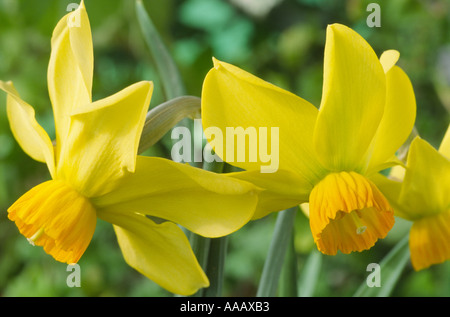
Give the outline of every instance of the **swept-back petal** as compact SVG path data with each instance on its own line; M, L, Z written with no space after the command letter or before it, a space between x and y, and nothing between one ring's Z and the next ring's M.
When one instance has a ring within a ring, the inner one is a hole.
M264 174L259 171L247 171L224 174L224 175L242 180L247 181L263 189L258 195L258 203L252 219L258 219L263 217L272 212L280 211L294 206L309 200L309 194L313 187L313 185L296 174L292 172L282 170L278 170L277 172L269 174Z
M175 222L200 235L211 237L216 237L229 234L237 230L250 220L256 207L257 199L257 189L249 183L196 168L183 164L160 158L138 156L135 173L128 174L121 181L119 186L107 194L92 199L93 203L100 209L112 210L126 214L136 212L157 217Z
M61 152L61 160L58 164L57 177L64 179L71 184L81 193L87 197L98 195L109 191L115 182L127 172L134 172L138 147L141 133L152 94L153 86L152 82L140 82L126 88L112 96L95 102L84 107L80 107L72 114L69 134Z
M213 141L215 151L224 161L247 170L258 170L267 163L262 160L261 151L270 155L271 150L279 153L279 169L294 171L306 179L321 179L316 175L321 174L322 168L315 157L312 145L312 135L317 113L317 109L307 101L286 91L260 79L245 71L227 63L214 60L214 67L208 73L203 84L202 97L202 120L205 134L209 141ZM253 160L251 156L244 160L239 160L239 155L247 155L255 154ZM243 145L239 145L239 139L243 141ZM225 143L222 147L222 137ZM274 134L278 128L278 135Z
M77 107L82 106L91 102L91 95L93 71L93 46L90 25L86 10L82 0L77 10L71 12L64 16L58 23L53 32L51 43L51 54L49 63L47 76L49 93L53 108L55 119L55 124L57 143L56 157L58 158L60 152L61 142L64 142L69 131L70 119L70 115Z
M320 159L325 166L332 170L352 170L361 171L367 164L368 149L382 117L385 103L385 75L382 67L375 53L368 43L356 32L345 26L337 24L332 24L327 29L324 64L324 78L322 98L314 134L314 145Z
M134 214L123 215L124 214L101 211L97 214L103 220L113 223L120 248L127 263L139 272L169 291L176 294L183 295L192 295L200 288L209 286L209 281L198 263L186 237L180 228L176 225L170 222L166 222L158 224L142 215Z
M381 166L395 154L402 144L406 141L412 130L414 125L416 114L416 104L415 97L412 85L408 77L404 71L397 66L392 66L386 75L386 101L384 113L372 144L373 151L370 159L369 170L376 170L377 166Z
M52 176L54 175L55 167L53 145L47 133L38 123L35 118L35 111L31 106L21 99L18 93L11 82L4 82L0 81L0 89L4 90L7 94L7 115L13 135L24 151L32 158L40 162L46 163Z
M401 193L399 198L400 204L405 206L404 210L409 215L411 219L417 219L428 216L447 210L450 205L450 198L449 194L450 186L450 161L442 155L428 143L419 137L416 137L411 144L407 161L407 168Z

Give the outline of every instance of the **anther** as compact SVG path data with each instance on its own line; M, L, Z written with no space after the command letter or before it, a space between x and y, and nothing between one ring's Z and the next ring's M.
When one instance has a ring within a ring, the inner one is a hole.
M356 233L359 235L363 234L366 231L367 227L367 226L363 224L361 217L355 210L348 215L350 216L356 227Z
M44 232L44 229L42 228L40 228L32 237L28 238L27 239L30 244L34 246L35 246L35 241L41 237L41 236Z

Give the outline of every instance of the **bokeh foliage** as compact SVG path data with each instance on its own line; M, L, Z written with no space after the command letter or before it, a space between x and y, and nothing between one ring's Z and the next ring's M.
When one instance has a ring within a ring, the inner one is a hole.
M327 24L338 22L353 28L366 38L378 54L387 49L397 49L401 54L399 65L409 74L415 90L418 108L416 126L420 135L434 145L438 145L449 122L450 102L450 2L443 0L381 0L381 28L369 28L366 23L368 1L358 0L228 0L145 0L144 4L181 71L189 95L200 96L203 78L212 65L212 56L234 64L290 91L319 106L321 98L323 53ZM66 265L56 262L40 248L30 246L6 216L6 209L24 192L49 177L45 165L35 162L22 152L10 133L5 110L6 95L0 93L0 296L171 296L167 292L126 265L120 252L111 225L100 221L92 243L79 263L82 269L82 288L66 287ZM13 81L24 100L35 107L38 120L53 138L53 120L47 89L46 74L50 51L50 38L54 27L72 1L58 1L0 0L0 79ZM85 0L93 34L95 63L93 93L94 100L108 96L132 83L142 80L153 80L156 85L151 107L165 100L159 77L137 22L132 0ZM274 226L274 215L251 223L229 237L229 255L225 263L224 296L254 296ZM321 255L320 277L313 296L351 296L368 275L366 268L369 263L378 262L408 232L409 222L398 220L394 230L371 250L360 253L330 257ZM448 262L420 272L414 272L409 265L405 270L392 296L450 296L450 266ZM306 216L299 212L295 224L295 246L300 270L304 267L309 254L315 249ZM161 141L148 154L166 156L170 151Z

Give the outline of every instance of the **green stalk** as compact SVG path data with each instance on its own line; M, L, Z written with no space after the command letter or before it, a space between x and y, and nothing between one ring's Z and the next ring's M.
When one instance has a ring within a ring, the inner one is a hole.
M293 226L298 207L296 206L278 213L273 236L266 259L256 296L259 297L274 297L276 293L279 280L288 247L290 243L293 230Z
M135 8L138 22L143 35L143 37L151 54L161 80L166 100L171 100L186 94L186 89L182 77L178 68L169 51L160 36L144 6L142 0L136 0L135 4L136 4ZM188 118L184 118L175 125L178 127L187 127L191 132L191 142L192 140L192 122ZM191 162L186 162L192 165L193 159Z
M408 241L410 240L408 235L401 239L397 244L382 260L379 264L381 277L381 283L380 287L369 287L367 281L364 281L353 296L356 297L386 297L390 295L397 284L404 269L409 262L410 256Z
M284 263L281 273L279 288L279 297L298 297L297 290L297 259L294 242L294 234L292 234L289 245L287 249L286 257Z
M210 247L211 243L211 239L203 237L194 233L189 232L189 240L193 251L203 271L205 271L208 265L208 260ZM197 293L192 296L196 297L204 297L204 289L199 289Z
M204 290L204 297L218 297L222 295L223 282L224 278L224 266L227 250L228 240L228 236L223 237L210 239L210 247L208 261L206 271L208 277L210 282L210 286Z
M177 66L171 56L154 25L141 0L136 0L136 10L137 18L143 34L144 39L151 53L161 79L167 100L169 100L180 96L185 95L185 87L181 76Z
M312 249L302 269L299 279L298 296L301 297L310 297L314 295L315 289L317 284L321 269L322 265L322 254L316 249Z

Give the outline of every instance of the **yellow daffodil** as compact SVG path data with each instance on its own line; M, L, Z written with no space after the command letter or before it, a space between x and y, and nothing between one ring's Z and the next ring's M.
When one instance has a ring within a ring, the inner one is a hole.
M310 226L318 249L325 254L336 254L338 250L346 253L368 249L380 238L384 238L394 223L393 210L384 196L370 179L371 175L398 162L394 155L396 151L407 138L414 125L415 115L415 99L412 86L406 74L396 64L400 54L393 50L387 51L378 59L370 45L357 33L343 25L333 24L328 27L325 47L323 92L320 110L304 99L256 77L230 64L214 60L214 66L205 78L202 96L202 118L206 136L218 155L224 160L247 171L234 173L229 176L252 182L266 191L261 193L254 219L309 201L310 213ZM265 133L258 133L258 143L267 139L269 144L263 144L266 149L279 149L279 170L273 173L260 173L261 168L266 162L262 155L258 160L238 162L227 155L235 150L251 150L250 144L243 148L228 140L223 147L214 147L215 137L206 133L209 127L217 127L225 131L227 127L240 127L244 130L254 127L258 131L263 127L279 127L279 139L276 145Z
M415 138L411 144L408 152L406 169L399 166L390 175L389 179L381 175L374 179L378 186L386 192L386 197L390 200L395 211L395 215L413 222L409 234L409 245L412 264L415 270L424 269L434 264L438 264L450 259L450 138L450 126L438 150L419 137Z
M93 49L90 25L83 1L78 9L70 13L60 20L53 33L51 55L48 70L48 86L55 119L56 145L36 121L33 108L22 100L11 82L0 82L0 88L7 93L7 112L12 132L23 150L35 160L46 163L52 179L29 190L8 209L8 216L17 226L19 230L32 244L41 246L59 262L76 263L88 247L95 230L97 217L113 224L123 256L129 265L171 292L185 295L194 293L199 288L208 286L209 282L199 265L179 224L200 235L214 237L226 235L238 229L251 218L257 201L253 185L161 158L137 156L138 146L153 88L152 82L138 82L107 98L92 102L91 97L93 70Z

